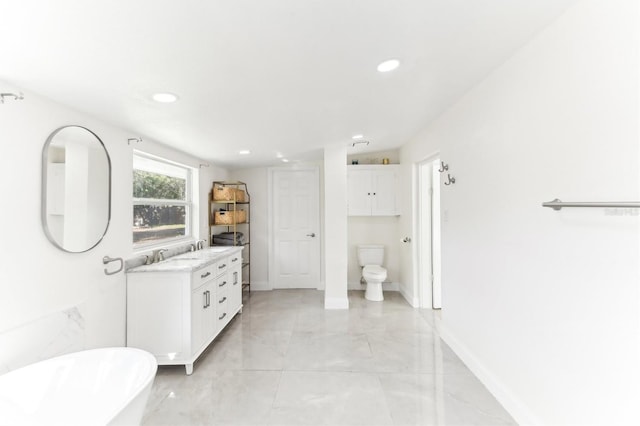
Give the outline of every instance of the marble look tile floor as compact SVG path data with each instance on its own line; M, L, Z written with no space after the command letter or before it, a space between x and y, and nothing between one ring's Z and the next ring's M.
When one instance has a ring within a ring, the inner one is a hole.
M316 290L276 290L245 294L243 312L234 319L195 364L193 376L186 376L183 366L160 366L143 420L144 425L463 425L515 425L515 421L439 337L433 326L433 311L412 309L399 293L385 292L385 302L368 302L361 291L349 292L350 310L324 311L324 293Z

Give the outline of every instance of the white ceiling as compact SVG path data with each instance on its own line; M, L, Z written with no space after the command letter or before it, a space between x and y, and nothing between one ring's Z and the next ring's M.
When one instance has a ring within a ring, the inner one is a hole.
M350 144L352 135L362 133L371 143L365 150L374 151L398 148L566 9L571 0L159 0L0 0L0 79L92 114L144 138L150 138L222 166L239 167L275 164L277 152L294 161L321 157L322 146L338 143ZM175 92L181 99L173 104L158 104L149 99L153 92ZM375 71L378 63L389 58L399 58L401 67L384 75ZM239 149L251 149L251 156L238 156Z

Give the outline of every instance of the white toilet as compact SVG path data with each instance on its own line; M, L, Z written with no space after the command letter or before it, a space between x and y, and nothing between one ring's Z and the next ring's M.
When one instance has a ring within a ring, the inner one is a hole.
M357 250L359 266L363 267L362 272L362 276L367 283L365 294L365 299L372 301L384 301L382 287L382 282L387 278L387 270L382 266L384 258L384 245L360 245Z

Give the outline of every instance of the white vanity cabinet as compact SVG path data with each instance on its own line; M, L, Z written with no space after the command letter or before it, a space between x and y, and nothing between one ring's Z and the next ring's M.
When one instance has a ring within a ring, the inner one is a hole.
M144 265L127 272L127 346L143 349L155 355L160 365L185 365L187 374L193 373L193 363L227 324L242 308L241 280L234 286L236 264L241 265L241 248L230 247L222 252L216 250L214 260L204 258L201 265L195 260L169 260L151 265Z
M398 215L398 208L397 195L399 191L398 185L399 165L355 165L347 167L348 173L347 177L348 185L348 216L393 216Z

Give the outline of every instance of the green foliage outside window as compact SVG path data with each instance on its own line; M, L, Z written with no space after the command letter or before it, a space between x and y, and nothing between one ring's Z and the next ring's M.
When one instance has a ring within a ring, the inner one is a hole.
M134 203L133 216L133 237L134 243L139 243L183 236L186 234L186 218L187 210L184 203L172 204L172 200L184 202L186 199L187 183L185 179L136 169L133 173L133 198L138 200ZM145 199L155 202L144 203ZM159 205L160 199L166 202Z
M133 181L133 198L140 198L162 199L173 200L185 200L186 188L186 180L180 178L148 172L140 170L134 170Z

